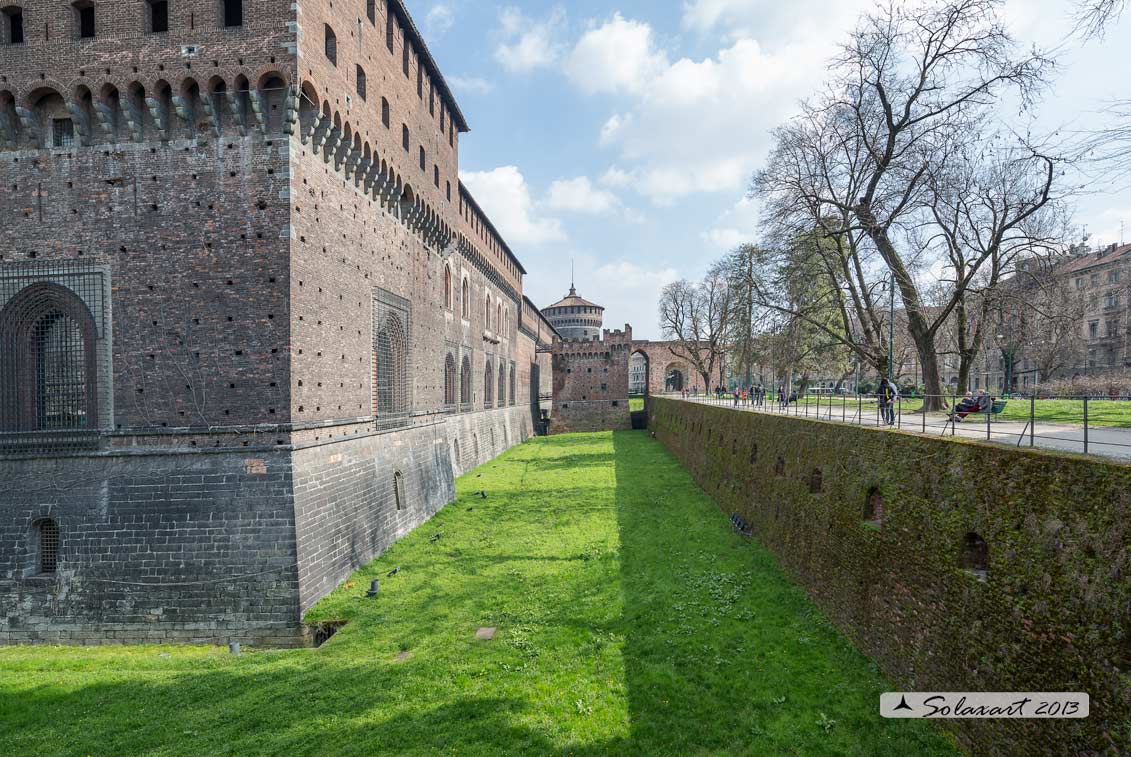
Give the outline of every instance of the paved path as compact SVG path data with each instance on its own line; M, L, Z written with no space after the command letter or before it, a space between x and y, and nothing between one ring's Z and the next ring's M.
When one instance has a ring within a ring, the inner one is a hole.
M994 420L988 426L983 416L952 424L943 413L903 413L899 419L898 428L903 431L931 435L976 439L1025 448L1030 446L1077 453L1085 453L1085 427L1081 424L1058 424L1037 422L1031 431L1024 422ZM1121 428L1089 426L1087 430L1087 453L1131 461L1131 428ZM882 426L874 404L840 404L834 399L833 404L820 406L819 419L848 423L852 425ZM792 405L786 412L773 405L756 408L741 405L735 409L730 399L720 401L702 397L685 400L748 412L759 412L813 418L819 417L817 405ZM664 395L666 399L682 400L679 396Z

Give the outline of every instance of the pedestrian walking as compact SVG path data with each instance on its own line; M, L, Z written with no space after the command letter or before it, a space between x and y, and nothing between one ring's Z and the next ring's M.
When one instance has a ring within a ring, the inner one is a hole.
M881 415L883 422L890 426L895 424L895 403L899 396L898 391L893 381L886 377L881 380L877 393L877 399Z

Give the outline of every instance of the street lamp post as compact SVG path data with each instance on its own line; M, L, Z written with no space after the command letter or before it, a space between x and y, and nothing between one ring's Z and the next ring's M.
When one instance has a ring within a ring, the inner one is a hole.
M889 378L893 383L895 379L894 370L894 302L895 296L894 275L890 275L887 285L890 292L889 317Z

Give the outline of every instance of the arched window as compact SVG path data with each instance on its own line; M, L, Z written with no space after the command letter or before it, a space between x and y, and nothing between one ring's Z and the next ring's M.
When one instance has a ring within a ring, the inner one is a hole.
M496 304L495 323L496 330L500 331L501 335L505 336L505 333L502 332L503 325L502 320L502 306L501 301Z
M510 368L509 387L509 404L513 407L516 403L516 367L512 364Z
M488 293L485 300L485 324L484 328L487 330L491 330L491 316L492 302L490 294Z
M864 521L878 525L882 522L884 515L884 499L882 493L878 487L873 487L867 492L864 511Z
M408 349L406 328L398 314L390 312L385 315L375 336L375 415L380 419L403 417L408 411Z
M470 297L469 280L465 277L462 281L461 300L461 308L462 316L465 320L470 318L470 314L471 310L470 305Z
M363 101L366 99L367 85L366 75L364 70L359 64L356 68L356 88L359 98Z
M488 360L485 366L484 381L484 408L491 408L494 401L494 393L493 389L494 385L494 371L490 360Z
M963 539L959 562L961 568L971 573L981 580L985 580L988 574L988 544L977 533L968 532Z
M498 373L498 384L497 407L503 407L506 405L506 369L504 364L500 361Z
M57 521L50 519L40 519L33 526L36 572L40 574L54 574L57 570L59 559L60 533Z
M98 337L94 319L84 303L69 289L54 283L38 283L27 287L13 297L0 313L0 352L5 358L0 365L0 430L8 432L89 429L98 429L96 341Z
M457 379L456 362L454 356L450 353L448 353L445 360L444 375L444 404L447 410L453 409L456 405L458 401L457 396Z
M327 58L333 65L337 66L337 51L336 36L330 25L324 25L324 51Z
M464 409L469 408L472 402L472 373L470 360L469 356L464 356L461 367L460 388L460 401Z
M452 310L453 306L452 276L450 266L445 265L444 274L444 302L446 310Z
M223 23L225 27L234 27L243 25L243 0L223 0Z
M823 474L821 468L815 468L810 472L809 483L809 489L811 493L821 493L823 489Z
M0 10L3 17L4 26L3 31L4 36L3 41L8 44L23 44L25 40L24 33L24 24L22 8L18 6L7 6Z

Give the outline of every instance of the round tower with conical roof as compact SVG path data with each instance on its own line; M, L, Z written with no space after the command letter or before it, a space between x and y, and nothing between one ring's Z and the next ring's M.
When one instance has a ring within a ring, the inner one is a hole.
M604 308L579 296L572 281L569 293L565 298L541 311L547 319L564 339L599 339L602 333Z

